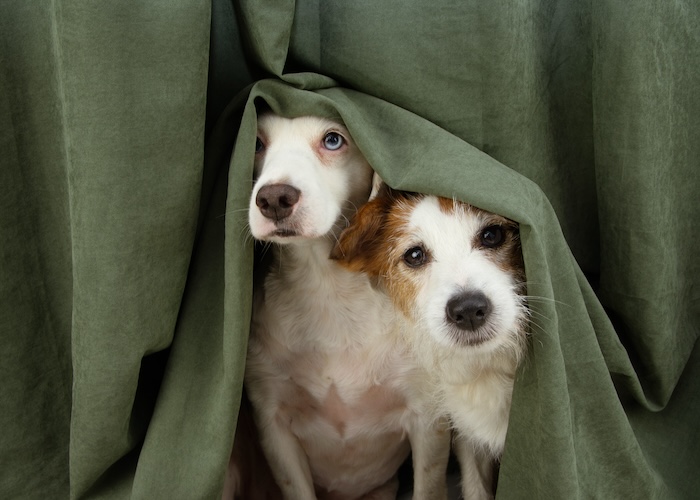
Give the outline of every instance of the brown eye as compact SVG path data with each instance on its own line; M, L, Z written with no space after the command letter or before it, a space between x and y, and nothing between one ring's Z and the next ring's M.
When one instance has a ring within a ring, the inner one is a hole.
M426 251L420 246L416 246L409 249L404 253L403 258L404 262L410 267L416 268L421 266L427 262L428 258Z
M496 225L492 225L494 226L489 226L482 230L480 237L481 245L487 248L495 248L499 246L504 242L505 238L505 233L503 227Z

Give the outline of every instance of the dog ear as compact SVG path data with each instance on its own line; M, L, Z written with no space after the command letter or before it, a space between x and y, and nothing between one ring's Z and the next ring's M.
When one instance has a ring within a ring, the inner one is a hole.
M387 211L387 201L384 197L375 198L360 208L351 221L350 225L339 235L337 242L330 254L330 258L352 271L368 273L370 276L379 274L380 267L376 261L383 239L382 234Z
M372 188L369 197L369 201L370 201L377 197L380 192L387 185L383 181L379 174L375 171L373 175L372 182Z

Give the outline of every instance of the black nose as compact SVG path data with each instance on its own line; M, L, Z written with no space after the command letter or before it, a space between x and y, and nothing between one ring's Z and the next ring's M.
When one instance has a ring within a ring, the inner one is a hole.
M294 205L298 202L300 195L300 191L292 186L285 184L270 184L262 187L258 192L256 199L256 203L264 217L277 221L281 220L291 215Z
M491 311L491 304L489 300L482 292L476 291L467 291L454 296L448 300L446 307L446 318L448 322L463 330L474 331L485 324Z

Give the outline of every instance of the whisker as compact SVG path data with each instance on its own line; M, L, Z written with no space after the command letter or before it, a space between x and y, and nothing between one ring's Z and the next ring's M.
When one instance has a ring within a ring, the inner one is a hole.
M265 257L272 247L272 243L270 242L265 242L262 248L261 252L262 252L261 256L264 257Z
M531 319L527 322L527 327L533 335L534 334L545 334L549 330L543 326L539 321L533 318L529 318Z
M335 232L333 231L331 231L331 235L333 239L334 240L336 245L339 244L339 239Z
M245 224L240 228L239 237L243 237L243 239L244 243L249 244L254 242L255 240L248 224Z
M353 208L354 212L356 212L360 209L359 208L353 201L349 200L345 200L345 203Z
M552 318L551 318L540 312L532 309L528 309L527 315L530 320L540 320L551 321Z
M249 208L245 208L235 209L227 211L217 217L217 218L221 218L229 216L240 215L241 213L245 213L247 219L247 215L249 211Z
M547 302L555 304L564 306L571 307L571 305L567 303L553 298L533 295L523 295L521 296L529 302L538 302L547 303Z

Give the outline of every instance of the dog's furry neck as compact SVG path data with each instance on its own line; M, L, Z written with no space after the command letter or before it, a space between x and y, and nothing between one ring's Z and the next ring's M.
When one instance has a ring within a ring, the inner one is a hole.
M274 266L280 269L295 270L302 270L306 269L310 272L317 269L338 269L339 267L328 258L333 245L331 241L328 237L321 237L309 240L303 240L287 244L275 244L273 247L273 256Z
M433 394L435 407L450 414L456 429L465 434L472 445L494 458L499 457L502 452L506 433L514 379L524 346L524 336L515 343L492 350L481 348L457 349L436 345L425 331L413 346L414 353L421 358L423 364L434 377L435 388Z
M496 350L487 350L479 348L454 348L435 345L429 334L426 331L424 335L418 336L419 342L414 346L414 350L418 356L423 358L424 365L429 366L437 373L441 374L441 381L452 385L469 384L486 377L507 378L513 378L515 374L520 357L521 346L511 345L503 346Z
M363 346L368 340L367 332L374 331L391 332L387 324L386 310L392 310L388 305L388 299L371 288L368 279L345 269L328 257L333 243L327 237L275 246L266 280L266 293L294 302L294 310L289 312L299 318L284 331L285 342L290 349L299 351L318 350L335 351ZM313 338L313 345L309 344L307 329L325 334Z

